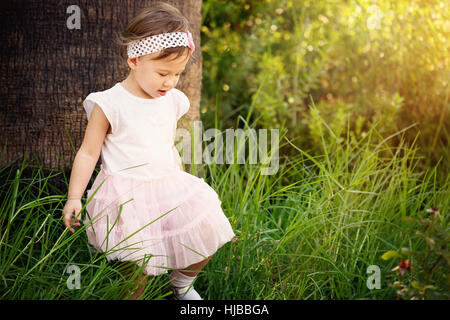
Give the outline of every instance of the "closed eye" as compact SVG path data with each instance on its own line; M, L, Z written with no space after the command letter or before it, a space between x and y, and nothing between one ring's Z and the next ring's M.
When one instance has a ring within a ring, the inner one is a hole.
M163 77L168 75L169 74L164 74L158 73L160 76L164 76ZM175 75L175 76L179 77L181 74L182 73L179 73Z

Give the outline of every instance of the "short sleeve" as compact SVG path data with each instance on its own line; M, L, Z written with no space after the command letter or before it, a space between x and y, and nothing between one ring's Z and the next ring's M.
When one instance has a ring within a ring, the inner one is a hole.
M88 121L89 120L95 104L96 104L101 108L108 120L111 126L112 133L116 133L116 116L115 111L112 105L106 100L104 96L102 96L102 92L95 92L88 95L83 102L83 106L87 114Z
M188 98L182 91L178 91L177 100L177 121L185 114L187 113L190 107L190 102Z

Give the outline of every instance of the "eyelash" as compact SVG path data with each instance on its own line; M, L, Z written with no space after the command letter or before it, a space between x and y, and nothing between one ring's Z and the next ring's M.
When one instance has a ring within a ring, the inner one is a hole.
M166 75L168 74L164 75L160 73L158 74L161 76L168 76ZM179 74L175 76L180 76L180 74Z

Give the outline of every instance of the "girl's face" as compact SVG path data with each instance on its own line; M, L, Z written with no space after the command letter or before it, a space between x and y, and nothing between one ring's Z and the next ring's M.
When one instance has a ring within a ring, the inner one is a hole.
M142 90L150 97L147 98L157 98L165 95L168 91L176 86L180 76L189 60L187 55L180 56L179 58L172 60L174 56L169 56L161 60L150 60L154 57L158 55L158 53L152 53L138 58L128 59L128 64L134 74L134 79Z

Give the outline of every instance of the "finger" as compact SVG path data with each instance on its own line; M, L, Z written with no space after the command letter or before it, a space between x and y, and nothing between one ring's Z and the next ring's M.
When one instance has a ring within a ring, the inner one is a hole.
M73 227L80 226L80 225L81 224L72 222L70 225L70 226L72 229L73 231Z
M78 219L71 219L71 223L74 225L81 223L80 222L80 220Z
M64 224L67 228L70 227L70 221L66 220L64 220Z
M67 215L63 216L64 225L65 223L66 225L71 223L72 219L72 217L68 215Z
M67 228L73 233L74 231L75 230L71 227L74 226L78 226L76 225L80 226L80 225L76 223L74 224L72 220L73 219L70 219L68 220L64 223Z
M70 225L71 224L73 220L71 216L65 216L63 220L64 220L64 222Z

